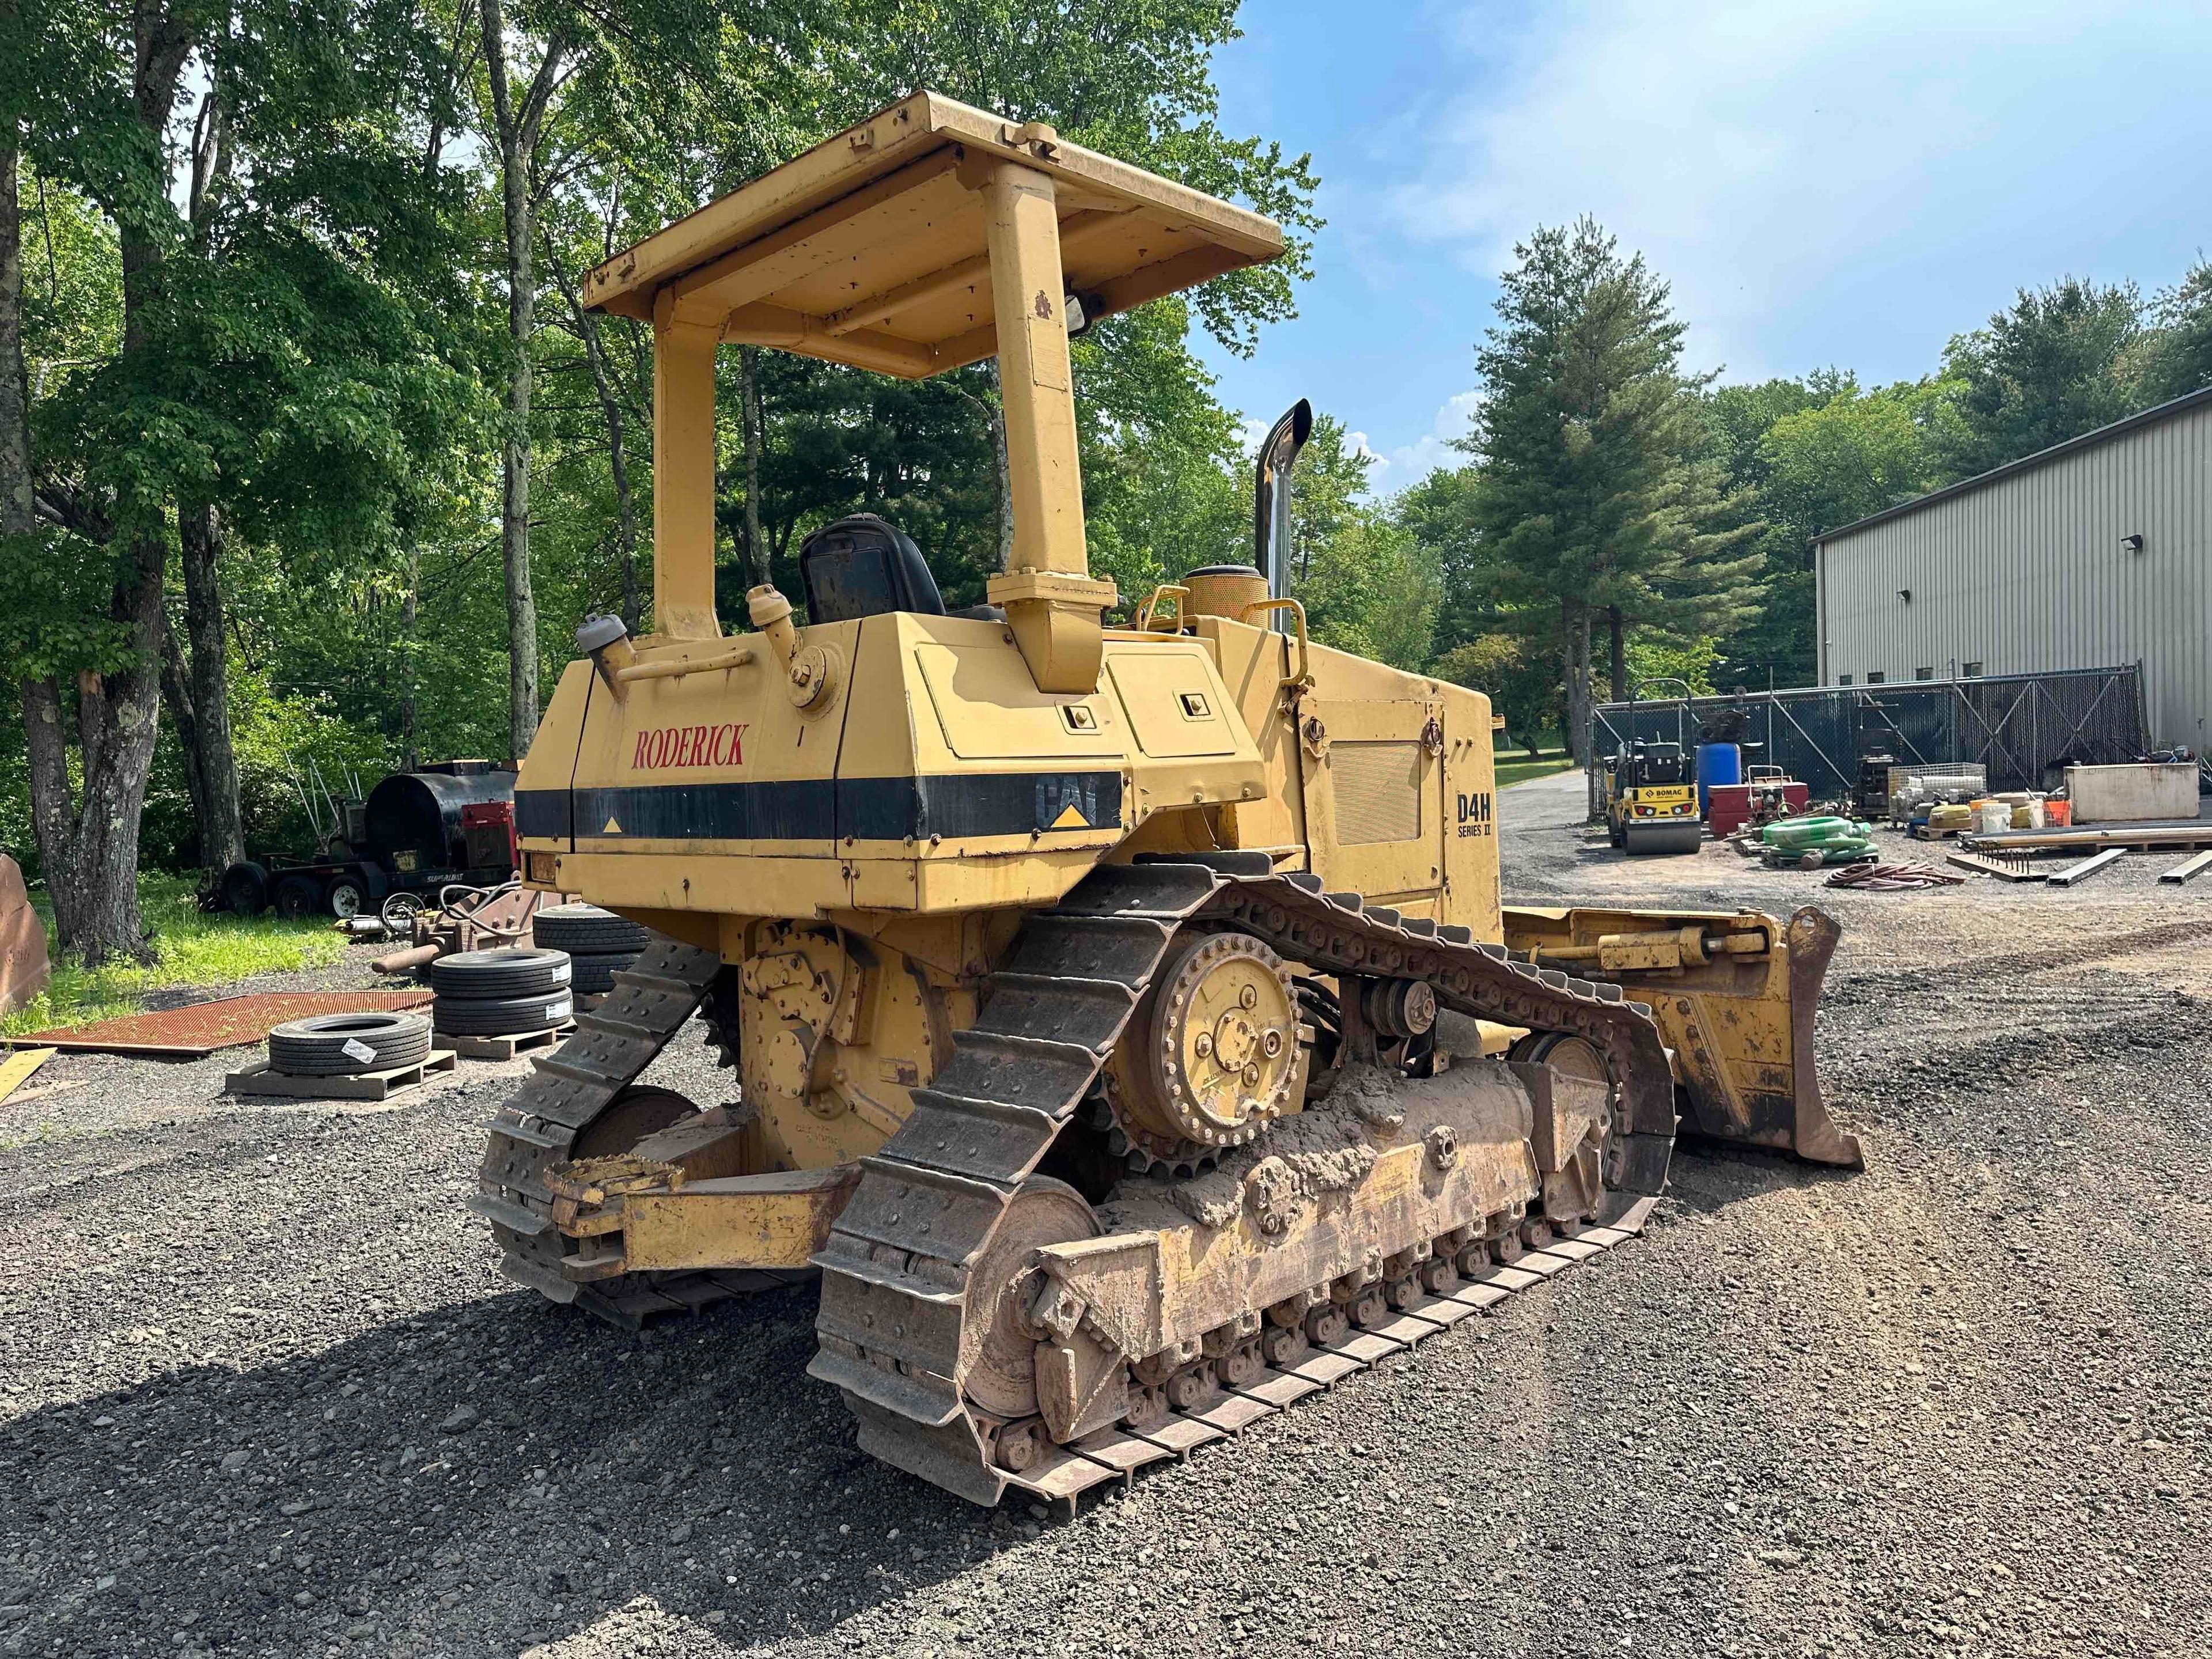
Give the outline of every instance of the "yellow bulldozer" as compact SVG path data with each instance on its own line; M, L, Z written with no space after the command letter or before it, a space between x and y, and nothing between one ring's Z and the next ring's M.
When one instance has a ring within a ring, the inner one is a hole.
M1480 695L1311 642L1282 558L1303 408L1278 425L1259 458L1252 563L1197 568L1133 607L1088 570L1068 337L1088 323L1281 252L1271 221L1021 124L924 92L908 97L590 271L586 303L650 322L655 338L653 632L589 619L518 780L518 826L528 884L605 905L662 935L499 1114L474 1197L515 1281L615 1319L818 1270L817 1377L842 1392L866 1451L980 1504L1014 1488L1059 1497L1178 1444L1178 1426L1252 1398L1418 1307L1643 1214L1663 1185L1678 1129L1848 1164L1858 1156L1820 1104L1810 1022L1837 930L1825 916L1502 908L1489 702ZM726 635L714 604L715 365L729 341L915 378L996 356L1013 510L1012 555L981 607L950 614L915 544L877 517L824 526L803 547L804 622L773 586L748 593L749 632ZM707 1108L637 1079L696 1012L738 1074L737 1100Z

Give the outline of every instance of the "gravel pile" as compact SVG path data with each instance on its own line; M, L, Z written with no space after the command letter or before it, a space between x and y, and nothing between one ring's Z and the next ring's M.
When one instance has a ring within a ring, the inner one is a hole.
M524 1068L465 1066L457 1080L372 1109L218 1100L222 1058L187 1066L58 1057L40 1077L84 1086L0 1110L0 1654L873 1654L2199 1655L2212 1650L2212 1145L2211 891L2115 886L1858 896L1819 890L1815 877L1704 863L1663 876L1581 856L1578 784L1517 788L1502 801L1510 895L1536 900L1643 890L1667 904L1827 902L1847 928L1820 1033L1826 1087L1874 1167L1852 1178L1742 1154L1683 1154L1649 1237L1173 1469L1060 1527L1018 1505L981 1512L861 1457L836 1396L806 1379L811 1295L799 1289L625 1337L507 1288L462 1202L492 1110ZM719 1082L687 1040L653 1078L711 1099Z

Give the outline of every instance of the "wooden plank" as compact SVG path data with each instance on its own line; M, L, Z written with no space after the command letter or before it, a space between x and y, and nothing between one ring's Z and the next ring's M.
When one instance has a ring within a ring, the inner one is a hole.
M2048 878L2050 884L2057 886L2070 886L2102 872L2124 857L2130 848L2124 846L2113 846L2051 874Z
M3 1102L44 1065L58 1050L50 1047L15 1049L0 1065L0 1102Z
M433 1050L428 1060L417 1065L348 1075L329 1076L302 1076L274 1072L266 1060L258 1061L226 1079L226 1091L235 1094L327 1100L383 1101L397 1091L421 1085L431 1073L453 1070L456 1059L450 1050Z
M1964 836L1962 844L1971 850L1992 851L2063 850L2077 852L2116 847L2143 848L2190 847L2212 842L2212 822L2198 820L2191 822L2104 826L2090 825L1988 832Z
M490 1036L440 1032L434 1033L437 1044L464 1059L493 1061L510 1060L525 1053L551 1046L575 1028L567 1022L529 1032Z
M2162 883L2179 884L2189 882L2212 865L2212 849L2198 853L2160 874L2159 880Z

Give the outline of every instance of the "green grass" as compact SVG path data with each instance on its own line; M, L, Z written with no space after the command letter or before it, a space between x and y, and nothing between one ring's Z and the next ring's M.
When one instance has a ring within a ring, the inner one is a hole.
M180 986L218 988L252 975L307 969L331 964L343 957L345 940L324 916L289 921L267 915L254 919L201 913L194 901L191 878L146 873L138 884L142 920L151 933L155 959L149 965L117 964L91 971L57 957L49 989L27 1006L0 1019L0 1037L53 1026L75 1024L141 1012L145 993ZM48 926L49 948L53 949L51 913L41 893L33 901Z
M1553 775L1571 769L1575 763L1571 754L1563 752L1556 754L1526 755L1510 760L1500 757L1495 761L1496 786L1502 788L1516 783Z

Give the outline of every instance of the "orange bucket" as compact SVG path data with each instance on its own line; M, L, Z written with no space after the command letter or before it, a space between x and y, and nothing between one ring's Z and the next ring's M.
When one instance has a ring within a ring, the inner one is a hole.
M2069 799L2047 799L2044 803L2045 827L2071 827L2071 804Z

